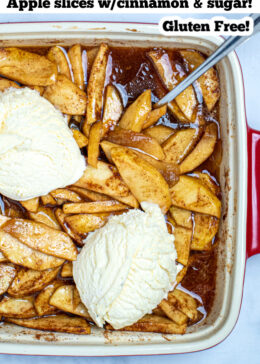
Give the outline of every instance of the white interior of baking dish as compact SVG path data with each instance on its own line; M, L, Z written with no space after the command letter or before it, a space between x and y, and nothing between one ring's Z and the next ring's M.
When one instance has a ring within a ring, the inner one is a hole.
M94 328L91 335L87 336L53 333L45 333L11 325L4 325L0 327L0 352L7 353L49 355L123 355L173 353L196 351L210 347L223 340L232 329L238 317L242 295L245 260L246 204L247 178L247 151L243 88L241 72L237 58L235 54L231 54L218 65L221 83L221 103L220 112L221 134L223 145L223 159L221 167L221 184L223 196L223 217L219 234L221 242L219 248L217 283L217 289L214 307L210 315L202 325L189 328L188 333L182 336L174 335L121 332L105 332ZM223 40L217 37L198 38L188 37L165 38L159 34L157 26L136 24L62 23L36 23L34 24L0 24L0 46L47 45L53 44L68 45L78 43L92 45L105 41L112 45L131 46L187 48L197 49L210 55Z

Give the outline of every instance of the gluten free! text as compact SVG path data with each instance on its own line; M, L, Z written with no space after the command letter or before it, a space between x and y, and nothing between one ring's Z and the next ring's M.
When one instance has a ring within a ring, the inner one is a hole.
M241 35L248 36L252 34L254 28L254 24L252 18L247 17L240 19L229 19L222 17L215 17L211 19L183 19L179 17L165 17L160 21L159 28L160 26L160 31L163 35L170 36L174 35L177 36L184 35L188 35L192 33L201 33L205 35L217 34L222 35Z

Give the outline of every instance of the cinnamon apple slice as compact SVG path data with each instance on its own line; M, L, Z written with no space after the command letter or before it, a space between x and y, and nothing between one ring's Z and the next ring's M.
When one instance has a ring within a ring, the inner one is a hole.
M111 149L111 157L118 169L120 174L130 190L139 202L145 201L155 203L159 205L164 213L167 212L171 204L169 189L169 187L165 180L157 169L134 152L124 147L119 147Z

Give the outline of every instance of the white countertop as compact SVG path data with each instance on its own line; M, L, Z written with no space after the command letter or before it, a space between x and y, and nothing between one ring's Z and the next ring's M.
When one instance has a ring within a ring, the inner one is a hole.
M40 357L25 357L0 355L0 363L21 364L29 363L40 364L51 363L56 364L60 363L64 364L103 363L108 364L112 363L151 364L160 362L162 364L178 362L178 364L187 363L191 361L201 364L208 363L212 364L241 363L260 364L260 303L260 255L248 259L245 280L244 295L241 312L237 325L231 334L224 342L213 348L202 352L190 354L182 354L174 356L127 357L111 358L82 358ZM249 125L254 128L260 130L260 99L259 95L260 75L260 33L255 38L244 44L237 51L242 65L245 81L247 113ZM110 14L106 15L37 15L33 14L27 15L18 15L14 16L0 14L0 22L40 21L91 20L105 21L146 22L157 23L164 14L159 15L114 15ZM192 14L186 14L187 18ZM208 14L202 17L209 17Z

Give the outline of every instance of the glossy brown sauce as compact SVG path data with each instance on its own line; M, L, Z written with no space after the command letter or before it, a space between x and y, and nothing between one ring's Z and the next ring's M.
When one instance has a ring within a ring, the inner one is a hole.
M180 285L185 288L189 291L193 292L201 298L206 313L209 313L214 301L215 291L215 276L217 267L216 258L216 250L214 246L211 251L203 252L192 252L190 258L189 266L187 272L182 281Z
M155 102L167 93L167 92L146 53L151 49L136 48L110 47L109 62L106 84L113 84L119 91L123 101L124 107L135 100L141 93L147 89L151 89L152 93L152 101ZM192 292L200 297L203 303L204 308L208 314L214 301L215 289L215 282L217 265L216 261L217 253L217 244L213 244L211 251L204 252L191 251L189 267L187 273L179 286ZM210 158L198 168L201 171L209 173L217 182L219 178L219 168L222 156L222 151L221 140L219 140L216 145L214 152ZM27 213L18 202L12 201L5 197L1 197L0 202L2 213L10 217L10 208L12 208L12 216L15 212L16 217L23 217L28 218ZM219 127L219 108L218 103L213 111L209 114L201 103L198 107L198 112L203 116L205 123L214 121ZM162 117L157 124L161 124L169 126L175 129L186 127L191 127L195 124L190 124L184 125L177 122L173 115L168 112ZM183 69L185 72L185 65L176 50L167 50L170 54L171 61L175 63L175 69L179 70L179 77L183 77ZM27 48L27 50L43 55L47 54L49 48L45 47L33 48ZM87 70L87 80L89 77L89 70ZM101 159L106 157L101 153ZM198 101L201 95L197 95ZM71 282L70 278L65 280ZM78 127L78 124L72 124Z

